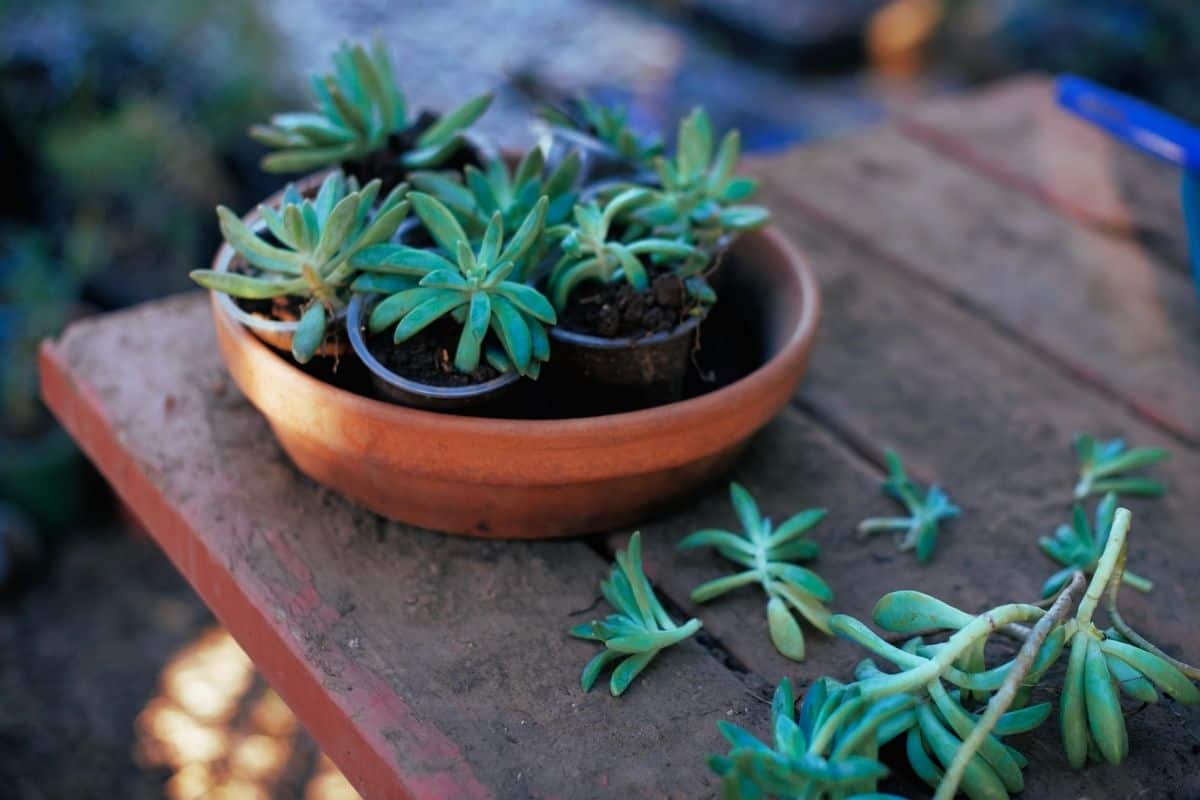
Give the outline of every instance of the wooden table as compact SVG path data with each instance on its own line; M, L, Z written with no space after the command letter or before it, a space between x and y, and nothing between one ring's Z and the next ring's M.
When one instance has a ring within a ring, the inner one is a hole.
M827 312L811 371L792 405L761 436L735 472L775 518L810 505L832 509L816 536L824 549L815 566L837 591L835 609L866 618L880 593L905 586L929 591L969 610L1036 596L1042 580L1056 568L1035 546L1067 513L1075 466L1070 437L1080 430L1171 448L1170 494L1161 501L1136 501L1130 567L1157 582L1150 598L1127 592L1126 613L1173 654L1200 658L1197 522L1200 510L1200 310L1187 274L1172 173L1054 111L1046 81L1032 77L915 110L878 129L752 164L779 225L807 252L822 281ZM674 543L696 527L735 524L724 492L716 491L682 513L645 525L648 571L660 591L686 613L703 616L703 635L662 655L622 699L578 689L579 672L595 647L565 636L567 627L604 612L597 585L628 532L564 542L502 543L451 538L385 522L305 479L286 461L263 421L228 381L216 353L207 301L197 293L78 323L44 350L44 386L51 407L334 761L367 797L709 797L717 790L703 756L724 749L713 723L726 718L765 734L770 689L785 676L804 686L821 674L848 677L862 650L812 633L806 663L785 661L768 644L762 597L749 590L697 610L689 590L726 569L714 556L673 553ZM1200 797L1200 713L1164 701L1128 718L1132 755L1125 766L1067 771L1053 720L1021 745L1031 759L1026 797ZM882 449L902 451L919 478L937 477L965 509L964 518L948 527L932 565L921 567L884 537L860 544L852 532L860 518L893 512L878 490Z

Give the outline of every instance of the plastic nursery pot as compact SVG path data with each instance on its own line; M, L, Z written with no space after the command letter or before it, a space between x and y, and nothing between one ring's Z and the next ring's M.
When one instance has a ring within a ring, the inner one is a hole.
M586 414L603 414L653 407L680 400L691 356L702 317L691 317L671 331L640 337L607 338L580 333L555 326L549 332L552 343L552 360L547 366L547 372L556 390L568 395L572 408Z
M291 353L292 340L299 323L295 321L284 321L271 319L248 312L239 305L233 297L219 293L213 293L221 310L250 330L263 341L276 349L286 353ZM317 356L337 357L349 353L349 344L344 338L327 333L326 339L316 351ZM238 255L228 243L223 243L217 252L212 265L213 271L228 272ZM296 182L297 189L305 196L312 196L328 172L323 172ZM256 209L243 217L243 221L256 233L265 229L266 225ZM330 322L329 331L335 331L346 319L346 309L341 309ZM282 190L264 202L267 206L277 206L283 195Z
M722 476L754 434L787 403L807 365L818 324L820 304L817 283L798 251L773 229L743 235L734 247L739 285L755 310L743 318L761 342L758 362L746 376L703 395L651 409L597 417L545 420L469 417L410 408L365 397L321 381L279 357L213 301L219 349L235 383L265 417L286 453L304 474L387 517L434 530L492 538L546 538L625 527L677 503Z
M440 387L409 379L389 369L377 359L367 346L364 330L371 309L377 300L373 296L358 294L353 297L349 307L346 323L351 349L369 372L374 390L382 399L416 408L444 411L475 409L493 403L508 393L521 378L516 372L505 373L492 380L474 385L457 387Z

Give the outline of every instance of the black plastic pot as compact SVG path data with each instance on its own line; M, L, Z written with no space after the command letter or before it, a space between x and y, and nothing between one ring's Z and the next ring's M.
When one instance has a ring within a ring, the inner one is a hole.
M556 326L550 329L552 350L546 373L552 385L577 414L589 416L648 408L680 400L702 317L691 317L671 331L642 337L608 338L579 333Z
M376 296L359 294L353 297L348 309L346 325L352 350L369 372L373 389L381 399L415 408L440 411L459 411L477 409L492 405L510 392L521 378L516 372L506 373L490 381L470 386L454 387L439 387L408 379L389 369L377 359L367 346L364 329L372 307L377 300Z

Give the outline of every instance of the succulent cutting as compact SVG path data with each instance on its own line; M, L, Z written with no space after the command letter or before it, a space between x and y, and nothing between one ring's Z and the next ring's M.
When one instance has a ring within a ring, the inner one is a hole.
M1074 490L1074 499L1079 500L1094 494L1112 493L1145 496L1160 496L1167 490L1161 482L1144 476L1127 474L1156 464L1168 458L1168 453L1160 448L1129 448L1120 437L1103 442L1088 434L1081 434L1075 437L1074 446L1079 462L1079 478Z
M700 530L686 537L677 545L680 550L711 547L726 559L747 568L743 571L707 582L693 591L691 597L694 602L703 603L743 586L759 583L768 598L767 615L770 637L777 650L790 659L801 661L805 655L805 643L801 628L794 614L798 613L824 633L829 633L829 613L824 604L832 601L833 594L828 584L815 573L792 562L816 558L820 547L807 538L807 533L825 517L825 509L810 509L802 511L784 521L776 529L771 520L762 516L752 496L740 484L732 483L730 487L731 501L742 527L741 533L717 529Z
M961 510L951 503L947 495L936 484L924 492L919 484L909 478L898 454L889 450L884 454L888 469L888 478L882 485L884 492L905 506L911 516L890 518L870 518L860 523L858 529L860 536L890 531L899 534L898 546L901 551L914 550L919 561L926 562L933 556L941 521L961 515Z
M416 131L403 93L397 87L394 70L386 46L378 38L370 49L344 43L333 54L334 72L311 77L316 108L312 111L273 115L269 124L252 126L250 136L276 150L263 158L262 168L270 172L299 172L356 160L388 148L392 137L412 141L394 157L407 169L432 169L445 162L465 143L462 132L477 120L490 106L491 95L478 96Z
M189 274L198 285L242 299L253 300L292 297L304 299L291 351L298 362L305 363L313 357L324 340L329 319L345 306L345 294L357 271L350 261L359 251L389 239L407 215L406 185L397 186L375 207L381 184L377 179L359 190L356 180L334 171L324 180L314 199L303 198L292 184L287 187L277 210L264 204L258 209L266 230L278 243L270 242L222 205L217 210L221 231L226 241L246 262L254 275L230 271L194 270Z
M613 696L620 696L661 650L678 643L695 634L701 627L700 620L692 619L678 626L661 605L643 571L640 532L635 532L631 538L627 550L616 552L616 562L607 579L601 583L602 594L616 612L603 620L582 624L571 629L570 634L575 637L601 642L605 648L586 665L581 676L581 687L588 692L607 665L619 661L611 676L610 689Z
M549 359L549 342L544 326L556 322L555 310L541 293L529 286L509 279L517 263L540 236L547 207L546 197L539 200L506 243L501 213L495 211L476 250L471 248L470 239L450 210L431 195L414 191L408 196L416 213L441 251L391 244L365 249L353 263L367 272L413 280L416 285L398 291L379 302L370 313L369 328L373 334L394 326L393 341L400 345L441 318L451 316L462 326L453 365L466 374L475 370L484 356L499 371L514 369L522 375L537 377L541 363ZM489 333L494 334L499 347L484 348Z

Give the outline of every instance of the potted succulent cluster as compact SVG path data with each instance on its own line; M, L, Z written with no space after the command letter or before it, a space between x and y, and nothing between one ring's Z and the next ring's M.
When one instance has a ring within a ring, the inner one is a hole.
M466 130L486 109L491 97L481 96L445 115L410 113L384 46L342 46L334 55L334 72L313 78L314 111L280 114L250 132L273 149L262 161L267 171L294 172L332 168L323 178L290 186L245 221L223 206L217 212L228 248L212 269L192 272L194 281L223 295L224 309L270 345L290 352L298 363L353 354L368 370L376 395L405 405L446 410L488 404L522 378L537 380L546 364L552 390L592 413L651 406L679 399L699 326L718 297L706 278L736 234L766 224L766 210L736 204L754 192L754 181L733 174L741 146L735 130L714 147L712 124L699 108L681 123L674 155L629 130L622 114L582 101L551 119L574 146L553 148L550 161L537 146L516 160L498 156ZM599 151L609 154L609 169L591 174Z
M718 140L702 109L683 119L671 148L631 130L623 113L580 100L546 113L550 133L528 152L499 154L470 129L491 102L483 95L444 115L412 111L398 85L385 45L339 47L331 73L313 77L313 109L276 115L250 133L270 148L262 163L268 172L305 173L244 217L218 208L223 244L210 269L192 271L193 280L212 291L218 345L235 382L268 419L282 447L302 471L387 516L440 530L486 536L529 537L568 535L632 521L705 484L731 463L751 436L785 405L807 363L819 314L818 286L797 251L768 225L766 210L745 204L756 182L735 174L741 144L735 131Z

